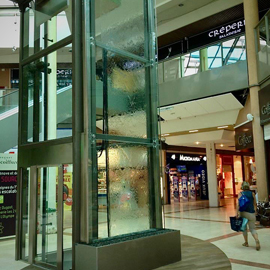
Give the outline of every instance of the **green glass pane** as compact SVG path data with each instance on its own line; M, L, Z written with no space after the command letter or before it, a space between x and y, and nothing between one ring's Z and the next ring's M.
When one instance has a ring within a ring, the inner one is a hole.
M124 144L111 144L108 149L108 161L109 189L108 194L110 203L109 208L110 224L109 224L111 236L146 230L150 228L149 203L149 190L148 181L149 159L147 147L141 146L136 146Z
M28 102L23 103L24 119L27 123L27 142L35 142L59 138L71 136L72 134L72 55L70 52L70 47L68 46L60 49L23 67L23 90L25 94L24 97L28 97ZM22 128L26 129L26 125Z
M97 128L100 133L131 137L147 138L146 125L146 78L146 69L143 63L130 59L118 55L100 48L97 48L96 78L97 104Z
M23 58L26 58L31 55L38 51L50 46L59 41L71 35L72 27L72 7L69 0L58 0L56 1L32 1L31 8L27 8L24 14L24 27L23 50Z
M144 56L145 52L144 50L145 42L145 29L144 25L145 21L144 14L144 0L98 0L100 1L95 1L96 5L96 39L106 45L109 46L130 52L137 55Z

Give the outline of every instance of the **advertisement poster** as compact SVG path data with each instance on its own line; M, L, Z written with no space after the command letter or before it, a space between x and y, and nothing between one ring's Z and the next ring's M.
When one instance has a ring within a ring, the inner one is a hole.
M182 197L183 201L188 201L188 183L187 176L183 175L181 179L182 183Z
M195 183L195 179L194 175L190 175L189 177L190 185L190 199L194 201L196 200L196 192Z
M206 170L202 169L201 174L201 186L202 184L201 192L201 199L204 200L208 200L208 186L207 179Z
M174 200L175 202L179 202L180 201L179 190L179 180L177 176L173 176L173 188Z
M0 238L10 236L15 235L16 209L16 204L17 182L17 155L13 154L0 154Z

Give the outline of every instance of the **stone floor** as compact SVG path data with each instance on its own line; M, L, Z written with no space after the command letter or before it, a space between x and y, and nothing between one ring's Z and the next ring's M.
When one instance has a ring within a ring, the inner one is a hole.
M229 217L235 215L235 199L228 199L223 202L224 206L219 208L208 208L208 202L204 201L184 203L178 203L164 206L166 227L181 230L182 238L182 261L165 267L159 268L159 270L184 270L203 269L208 270L212 269L229 270L257 270L270 269L270 228L266 228L259 226L257 227L262 249L259 251L255 251L255 243L250 235L249 241L250 247L247 248L242 246L243 240L241 233L235 233L230 228ZM0 240L0 269L3 270L34 270L36 269L23 262L14 260L15 239Z

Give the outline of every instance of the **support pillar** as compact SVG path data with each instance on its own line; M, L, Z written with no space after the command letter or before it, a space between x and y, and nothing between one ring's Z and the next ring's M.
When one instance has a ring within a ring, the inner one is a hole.
M209 202L209 206L212 207L218 207L219 205L218 192L217 180L216 169L216 153L215 146L214 142L208 142L210 143L206 143L206 147L207 167L207 172L208 186Z
M260 87L258 79L257 68L257 62L256 53L254 28L259 23L258 0L244 0L244 9L246 33L246 45L248 69L249 81L250 94L251 110L251 114L255 117L252 123L253 127L253 135L255 158L257 178L257 184L258 196L260 201L268 200L267 173L266 167L265 146L264 142L263 129L260 124L260 119L259 98L258 94Z
M208 48L203 48L205 49L201 49L200 52L200 68L201 72L209 70L208 69Z

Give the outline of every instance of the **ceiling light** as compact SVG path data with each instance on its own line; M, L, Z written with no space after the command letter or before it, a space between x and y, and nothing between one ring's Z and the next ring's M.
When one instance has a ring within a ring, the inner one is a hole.
M163 134L160 136L167 136L171 134L169 134Z
M249 131L249 129L247 128L242 130L245 132Z
M229 126L221 126L216 128L220 129L229 128L227 127Z
M200 143L198 142L194 142L198 145Z
M225 145L222 144L219 146L223 147Z
M189 133L199 132L197 131L199 130L193 130L189 131Z
M177 6L182 7L185 5L182 3L181 3Z

